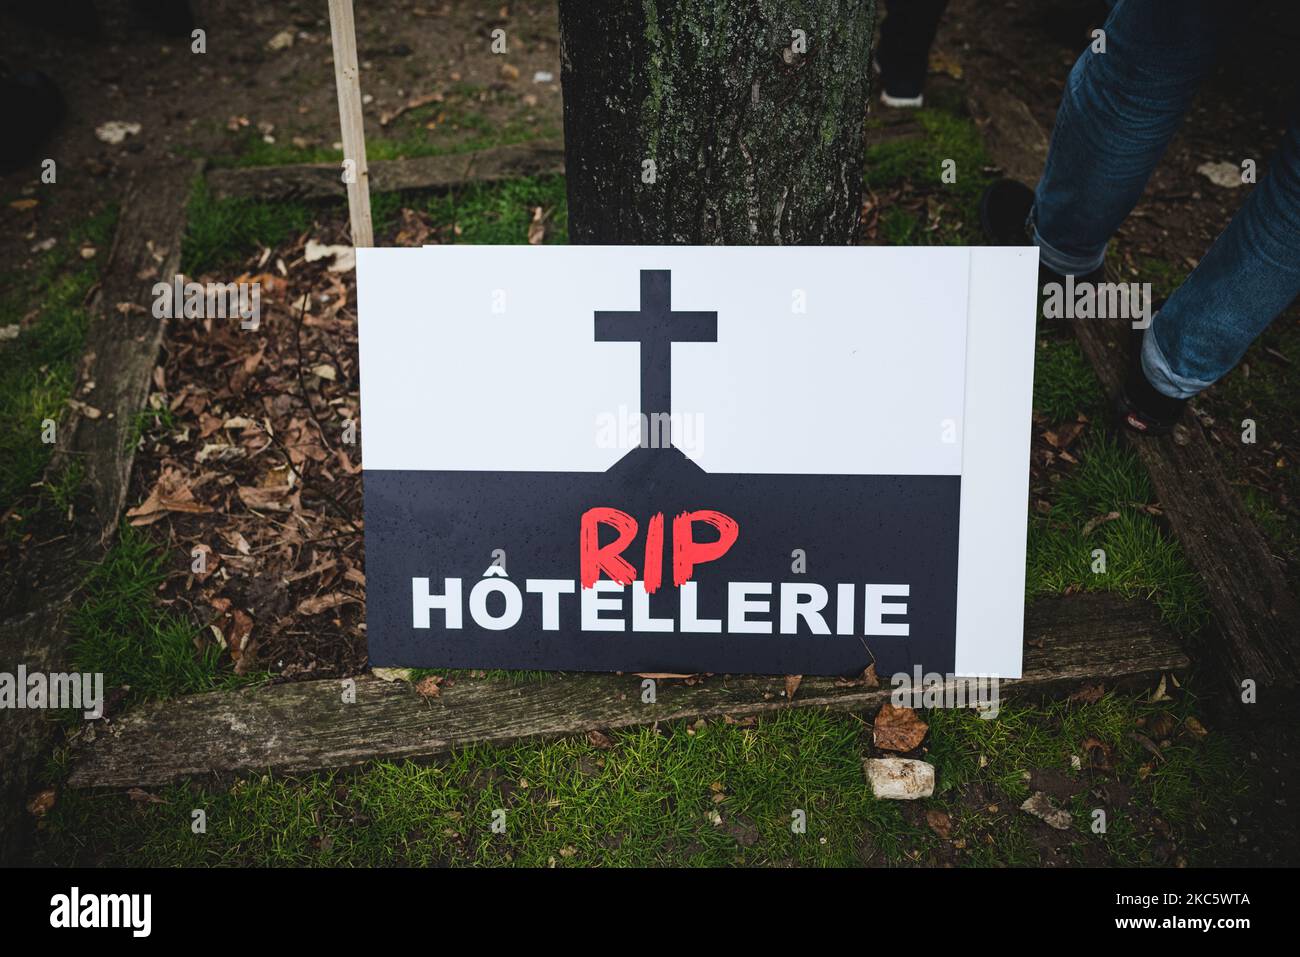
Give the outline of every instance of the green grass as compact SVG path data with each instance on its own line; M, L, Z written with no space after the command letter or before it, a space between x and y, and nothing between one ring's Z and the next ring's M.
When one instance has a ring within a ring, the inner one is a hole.
M1071 591L1108 591L1156 602L1165 621L1184 634L1194 631L1207 621L1205 597L1198 578L1187 564L1180 545L1164 532L1157 517L1146 509L1155 499L1145 468L1130 449L1099 431L1109 415L1103 390L1074 339L1040 339L1035 357L1034 408L1054 423L1071 422L1082 412L1093 422L1088 437L1072 450L1080 463L1047 493L1051 512L1030 514L1026 580L1026 600ZM1105 551L1105 572L1093 571L1096 548ZM1118 511L1118 519L1100 522L1085 536L1089 522Z
M897 139L869 146L866 157L864 183L871 190L903 189L903 199L925 198L927 202L927 222L922 222L914 213L894 207L883 212L880 241L893 245L979 244L982 240L978 230L978 198L991 177L984 171L990 162L975 124L968 117L947 109L927 108L915 112L922 134L913 138ZM942 181L947 160L954 161L955 182Z
M220 668L221 650L203 634L206 629L158 606L156 593L165 576L165 558L143 532L124 524L114 545L85 578L83 600L70 621L71 655L76 671L104 673L106 688L130 687L130 700L153 700L238 685L255 679L236 676ZM197 637L202 637L202 651L196 648Z
M58 864L213 865L412 865L637 866L802 865L849 866L933 860L942 853L939 840L913 808L872 798L861 767L871 730L857 717L808 709L777 712L751 728L714 721L612 732L613 747L600 749L584 737L498 748L472 747L434 764L375 762L354 773L248 777L228 789L173 785L158 792L165 803L134 803L120 795L64 793L45 823L39 861ZM1091 853L1115 864L1149 863L1153 837L1144 819L1155 813L1179 829L1180 844L1192 855L1213 844L1216 823L1240 793L1239 771L1223 741L1179 736L1154 766L1130 736L1140 717L1169 709L1179 724L1195 705L1188 699L1158 706L1111 694L1095 704L1005 704L999 718L985 721L968 712L932 711L931 759L938 769L939 790L924 808L949 812L962 843L958 864L1036 864L1042 858L1032 833L1046 828L1018 810L1026 770L1062 770L1092 785L1069 762L1085 738L1096 737L1114 750L1115 778L1132 793L1127 808L1110 811L1106 835L1090 833L1091 808L1100 804L1084 787L1069 807L1076 819L1069 853ZM207 834L195 835L190 827L194 808L207 812ZM806 814L806 834L790 829L795 811ZM492 832L493 812L504 809L505 833Z
M1133 453L1105 436L1094 434L1075 451L1080 461L1073 474L1050 491L1051 510L1047 515L1032 514L1029 526L1026 583L1026 599L1068 591L1109 591L1154 601L1166 622L1183 634L1195 631L1208 620L1203 588L1178 545L1161 530L1156 517L1144 509L1154 498L1148 477ZM1098 523L1085 535L1087 524L1116 511L1119 518ZM1096 549L1104 551L1104 571L1094 571Z
M1150 703L1141 698L1110 694L1089 705L1056 700L1042 704L1008 703L994 721L983 720L970 711L930 711L933 744L930 757L937 769L936 804L953 810L955 837L964 838L972 853L968 862L982 865L1009 864L1029 866L1041 863L1041 853L1029 835L1037 823L1017 808L1030 793L1029 771L1054 771L1076 786L1078 793L1055 802L1072 813L1073 832L1079 839L1066 859L1079 865L1096 861L1082 852L1090 845L1111 866L1150 865L1157 836L1145 823L1154 817L1173 825L1189 863L1214 863L1214 850L1228 843L1223 833L1223 816L1245 792L1245 769L1225 737L1212 734L1203 740L1185 732L1187 718L1196 714L1196 699L1187 695L1174 702ZM1176 728L1158 763L1133 735L1141 718L1148 722L1162 714ZM1112 771L1091 778L1091 758L1082 743L1091 737L1109 748ZM963 806L956 798L981 784L994 788L997 811ZM1128 799L1118 808L1092 791L1097 785L1111 781L1122 785ZM1093 810L1106 809L1105 834L1092 833ZM1072 756L1080 758L1081 769L1073 768Z
M24 325L17 339L0 342L0 512L18 503L41 478L54 446L41 442L43 420L60 421L76 381L77 369L89 320L84 301L98 278L99 264L106 258L116 217L115 209L110 208L89 218L38 260L34 269L26 273L14 271L5 276L0 301L0 326ZM78 250L87 244L99 250L93 261L82 260Z
M480 88L462 84L450 90L444 102L426 105L402 114L377 135L367 138L366 153L369 162L454 154L560 136L560 131L550 124L529 124L516 116L496 124L477 108ZM309 163L342 163L342 150L322 145L294 146L290 131L277 131L274 143L267 143L260 134L250 129L243 133L232 156L218 159L214 165L244 167ZM425 126L431 121L437 124L432 131Z
M429 215L434 229L442 228L441 241L478 244L526 243L533 209L539 205L547 212L545 243L567 243L567 203L563 176L541 176L490 184L476 184L438 194L377 193L372 196L372 217L378 237L395 228L401 208L409 208ZM244 199L214 197L201 179L192 188L187 211L187 230L183 246L183 268L187 274L196 275L235 265L265 246L274 247L307 230L316 220L344 215L340 204L321 204L315 207L299 202L261 202Z
M186 274L196 276L235 263L264 245L274 247L306 229L313 222L313 212L306 204L295 202L265 202L236 198L218 199L212 195L204 179L200 176L193 185L187 206L187 226L182 248L182 267Z
M1041 339L1035 353L1033 409L1047 416L1051 423L1073 421L1079 412L1096 421L1101 420L1106 412L1105 396L1100 384L1076 341L1072 339Z
M544 176L518 179L495 184L476 184L440 195L429 196L406 205L427 213L435 226L459 226L461 233L449 235L445 241L472 244L525 244L534 208L541 206L547 213L545 239L546 244L567 244L568 236L566 184L563 176Z

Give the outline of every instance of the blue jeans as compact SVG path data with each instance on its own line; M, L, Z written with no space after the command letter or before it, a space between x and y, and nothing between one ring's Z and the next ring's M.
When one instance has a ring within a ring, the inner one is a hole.
M1223 0L1117 0L1104 26L1106 52L1084 51L1072 69L1057 116L1046 166L1037 188L1031 221L1042 264L1060 273L1080 275L1102 266L1108 241L1138 201L1153 170L1179 126L1199 83L1208 73L1233 20L1241 18L1240 8ZM1224 376L1241 358L1251 343L1300 292L1300 111L1295 111L1281 146L1244 204L1185 282L1175 291L1154 318L1143 340L1142 365L1150 382L1159 392L1179 399L1194 395ZM1249 157L1225 156L1236 164ZM1202 190L1219 189L1207 181Z

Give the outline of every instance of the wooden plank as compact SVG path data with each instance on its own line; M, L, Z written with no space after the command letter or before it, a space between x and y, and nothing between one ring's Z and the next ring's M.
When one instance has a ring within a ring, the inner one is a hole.
M712 676L690 687L679 681L659 681L655 704L641 703L641 678L627 675L569 674L529 683L463 678L443 687L440 697L424 700L406 682L385 682L366 675L356 679L356 703L343 703L340 681L329 680L265 686L228 693L210 693L140 708L74 748L69 782L72 787L120 787L162 784L179 779L264 770L295 772L357 765L369 760L428 757L469 745L561 736L596 729L620 728L697 716L756 715L792 706L868 712L888 700L889 690L823 678L805 678L791 704L782 695L782 677ZM1184 671L1189 661L1147 604L1095 593L1039 602L1027 609L1025 671L1021 681L1003 683L1004 693L1050 692L1097 680L1110 687L1154 680L1160 673Z
M377 192L451 189L473 182L491 182L534 175L564 174L563 144L553 141L535 141L456 154L374 162L369 169L370 186ZM299 164L295 165L212 170L207 177L208 185L216 198L293 199L311 201L338 200L346 196L338 165L332 164Z
M94 418L73 410L60 423L57 446L48 469L56 470L75 460L84 467L87 492L77 497L77 521L66 534L30 554L15 571L22 605L14 615L0 621L0 671L13 673L21 663L31 672L66 669L66 621L87 562L96 558L116 529L127 494L135 448L126 441L135 415L145 403L165 324L151 313L153 283L170 278L179 270L186 195L199 167L187 164L148 171L127 186L99 294L92 303L80 381L95 381L94 391L80 397L101 413ZM31 823L23 809L57 726L43 711L15 710L0 720L0 866L20 861Z
M1048 140L1025 103L1001 87L987 87L972 81L968 98L969 109L982 133L990 155L1007 176L1029 184L1036 184L1044 167L1048 149Z
M1149 473L1165 517L1203 583L1218 632L1212 649L1235 688L1248 679L1262 687L1294 687L1300 666L1300 609L1280 566L1217 462L1208 438L1195 418L1188 415L1170 436L1155 438L1125 434ZM1072 324L1083 351L1112 399L1119 394L1125 369L1128 324L1122 321L1076 320Z
M374 245L369 192L369 175L366 158L359 73L352 0L328 0L330 18L333 55L344 157L344 174L340 177L346 184L353 244L357 247L370 247Z
M1124 432L1149 473L1168 523L1204 584L1217 633L1210 649L1236 689L1248 678L1261 687L1294 687L1300 670L1300 606L1288 585L1283 570L1247 513L1239 496L1228 482L1201 427L1189 416L1170 437L1150 438ZM972 113L980 123L991 156L1005 171L1030 184L1039 179L1049 141L1024 103L1003 89L991 89L973 79L969 96ZM1124 321L1075 320L1072 325L1081 347L1112 401L1119 395L1126 366L1127 325Z

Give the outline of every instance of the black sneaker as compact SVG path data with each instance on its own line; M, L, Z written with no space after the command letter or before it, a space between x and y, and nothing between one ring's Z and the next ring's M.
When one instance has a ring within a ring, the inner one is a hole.
M33 167L41 157L43 148L63 119L65 112L65 102L58 88L48 76L37 71L26 70L10 74L4 65L0 63L0 119L7 134L0 142L0 173L9 173L25 167Z
M983 234L990 244L1002 246L1032 246L1032 231L1027 224L1034 200L1033 190L1016 180L1004 178L996 181L985 188L980 200L979 215ZM1043 304L1048 295L1048 287L1053 284L1063 288L1067 287L1067 276L1040 263L1038 277L1040 319L1043 317ZM1105 279L1105 264L1089 272L1074 276L1074 285L1102 283Z
M985 237L991 245L1006 246L1023 246L1032 244L1032 236L1027 224L1034 201L1034 191L1015 179L1004 178L991 183L982 193L979 205L980 224Z
M1116 404L1120 420L1130 430L1139 434L1157 436L1169 434L1180 421L1188 400L1169 397L1157 391L1149 381L1143 369L1141 359L1142 345L1146 330L1134 329L1130 332L1128 368L1124 385ZM1163 303L1156 303L1157 310Z
M882 68L878 59L873 59L873 70L878 77L881 89L880 102L889 108L921 108L924 104L923 91L924 71L919 75L901 76L898 70L891 70L887 75Z

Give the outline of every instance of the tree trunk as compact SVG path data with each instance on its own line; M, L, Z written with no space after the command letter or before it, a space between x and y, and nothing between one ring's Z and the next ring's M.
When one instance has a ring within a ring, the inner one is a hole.
M849 244L855 239L859 213L875 0L559 0L570 235L572 243L645 244Z

